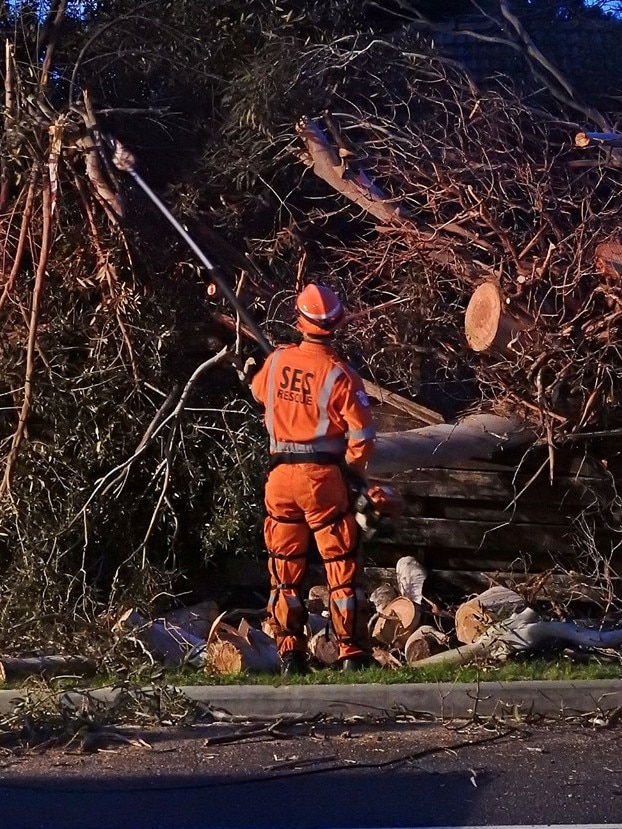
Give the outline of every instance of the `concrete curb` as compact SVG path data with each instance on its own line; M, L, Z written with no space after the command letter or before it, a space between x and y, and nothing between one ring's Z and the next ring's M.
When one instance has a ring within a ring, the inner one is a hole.
M470 718L476 713L482 716L539 714L553 716L606 712L622 707L622 680L602 680L598 681L550 681L417 684L306 685L294 686L183 686L178 689L189 698L237 714L252 714L256 716L271 716L287 713L314 715L322 714L340 716L366 715L379 716L394 714L399 711L427 714L439 719ZM24 695L24 691L18 690L0 691L0 714L9 714ZM112 705L121 691L109 689L98 689L89 692L96 700ZM79 693L71 692L66 695L76 704L82 698Z

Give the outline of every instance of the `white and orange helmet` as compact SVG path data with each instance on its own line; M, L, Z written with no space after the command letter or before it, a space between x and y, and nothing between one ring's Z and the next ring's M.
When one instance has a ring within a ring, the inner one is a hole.
M304 288L296 299L296 309L298 316L298 328L304 333L316 336L328 336L334 332L344 320L345 310L339 298L330 288L320 285L311 283Z

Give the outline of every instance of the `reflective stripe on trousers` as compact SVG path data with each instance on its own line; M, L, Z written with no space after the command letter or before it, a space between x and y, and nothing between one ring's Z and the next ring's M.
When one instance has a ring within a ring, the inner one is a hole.
M367 606L356 596L358 526L350 509L348 492L339 467L313 464L280 465L270 472L265 488L265 500L268 513L264 526L265 541L269 554L269 566L271 581L271 595L268 605L269 621L281 653L290 650L302 650L306 648L304 628L307 612L300 594L300 588L307 566L307 553L312 531L324 564L330 595L331 620L339 643L340 659L359 653L367 646Z

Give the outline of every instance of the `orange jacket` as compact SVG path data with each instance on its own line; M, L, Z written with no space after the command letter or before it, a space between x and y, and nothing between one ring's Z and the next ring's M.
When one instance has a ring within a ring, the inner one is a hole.
M330 346L304 340L299 346L293 345L276 348L252 380L251 388L254 398L265 407L265 423L270 439L270 453L288 452L293 453L326 452L345 458L346 463L363 471L373 449L375 433L370 406L360 377L339 358Z

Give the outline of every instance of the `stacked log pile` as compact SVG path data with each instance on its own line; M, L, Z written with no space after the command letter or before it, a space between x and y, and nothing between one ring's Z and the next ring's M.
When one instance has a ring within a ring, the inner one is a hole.
M443 664L453 667L484 659L488 665L525 653L557 653L564 648L572 652L595 652L619 659L622 633L619 609L612 604L610 585L591 582L574 573L546 573L527 579L507 575L488 579L488 587L448 605L437 597L426 570L414 556L403 556L393 569L366 568L369 585L374 587L369 596L370 610L367 639L377 665L386 669L420 668ZM147 620L132 609L123 614L116 626L117 636L128 638L167 666L189 666L211 675L231 675L243 673L278 673L280 660L269 626L258 623L261 612L254 613L255 619L250 621L242 611L225 611L213 617L214 607L209 617L213 619L203 639L166 619ZM306 602L311 611L307 622L308 656L311 669L339 668L337 641L331 625L326 586L318 584L310 588Z

